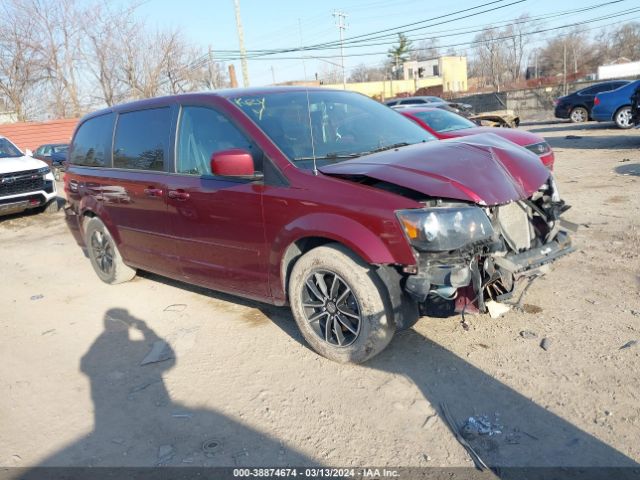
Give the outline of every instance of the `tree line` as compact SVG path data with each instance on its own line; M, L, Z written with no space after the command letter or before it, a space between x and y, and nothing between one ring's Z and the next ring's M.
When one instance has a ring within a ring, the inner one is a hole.
M626 59L632 61L640 60L640 22L622 23L613 27L600 29L595 35L588 29L577 27L567 30L557 30L552 36L534 33L544 29L544 25L524 13L505 26L498 28L486 28L476 35L467 48L441 48L436 38L425 39L415 44L403 34L399 34L397 42L388 50L387 59L379 65L360 64L351 71L349 81L358 82L394 79L401 78L402 74L395 66L405 61L433 59L443 55L466 56L468 60L468 76L477 79L477 87L499 89L525 79L570 75L584 75L596 72L598 66Z
M133 15L137 5L126 7L115 7L107 1L55 0L3 0L0 6L0 109L14 114L19 122L41 117L62 118L77 117L89 110L130 100L228 86L228 78L223 64L216 62L212 52L192 44L179 29L151 29Z

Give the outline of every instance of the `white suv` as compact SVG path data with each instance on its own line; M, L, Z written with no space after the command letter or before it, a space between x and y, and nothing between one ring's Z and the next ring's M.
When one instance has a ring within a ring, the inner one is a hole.
M0 216L33 208L38 208L42 211L57 211L57 195L56 182L49 166L44 162L23 154L14 144L4 137L0 137Z

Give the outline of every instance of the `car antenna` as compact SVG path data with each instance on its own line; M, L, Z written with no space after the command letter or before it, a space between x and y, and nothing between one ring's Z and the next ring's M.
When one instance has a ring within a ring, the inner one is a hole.
M310 109L310 104L308 88L305 88L306 97L307 103L307 108L309 125L310 131L311 143L313 163L313 174L317 176L318 172L316 162L315 148L314 141L312 123Z

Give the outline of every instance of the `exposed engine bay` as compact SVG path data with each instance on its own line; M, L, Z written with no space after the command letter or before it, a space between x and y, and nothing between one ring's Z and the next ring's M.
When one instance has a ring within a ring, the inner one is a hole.
M486 302L490 300L501 302L510 299L521 281L536 278L544 274L546 265L573 251L567 230L575 230L576 226L561 219L561 214L570 208L559 196L554 179L552 175L529 199L514 201L506 204L482 208L492 228L492 234L456 250L442 251L428 251L417 246L418 265L415 271L408 269L404 290L419 303L425 303L429 296L436 295L445 300L455 301L456 310L486 312ZM428 200L423 203L427 209L450 208L466 208L468 204L438 200Z

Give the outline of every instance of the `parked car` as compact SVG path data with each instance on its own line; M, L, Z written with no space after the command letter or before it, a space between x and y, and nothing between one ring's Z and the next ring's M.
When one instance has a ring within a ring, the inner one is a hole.
M466 117L473 115L473 107L469 104L454 102L450 102L436 96L414 96L410 97L406 97L398 98L386 101L385 104L390 107L399 109L408 108L419 106L428 106L448 110Z
M364 362L385 348L397 330L411 327L420 318L419 307L436 295L449 300L457 294L482 311L499 290L506 299L517 281L539 273L539 268L572 251L569 234L560 223L560 215L568 206L561 200L553 176L536 155L494 135L476 135L439 143L425 130L381 104L357 93L316 88L289 87L228 90L144 100L95 112L81 119L73 137L65 181L67 222L79 245L85 247L99 279L112 284L131 280L138 268L221 291L279 305L289 304L302 335L315 351L337 362Z
M65 150L60 150L52 153L50 157L51 166L64 170L65 164L67 157L68 149L63 149Z
M581 123L590 120L596 94L614 90L631 82L627 80L616 80L603 82L578 90L568 95L557 98L554 102L555 108L554 114L556 118L569 119L575 123Z
M640 84L640 80L636 80L625 85L615 90L598 94L595 99L592 114L593 119L600 122L607 121L614 121L617 127L623 129L631 128L633 125L631 117L631 97Z
M640 85L638 85L635 90L631 98L631 109L632 123L636 128L640 127Z
M46 163L25 155L11 142L6 138L0 136L0 216L37 208L43 211L57 211L57 193L55 181L50 168Z
M57 164L53 162L53 157L55 158L58 165L62 164L60 160L62 158L60 154L68 151L69 144L65 143L60 144L45 144L38 147L33 154L33 157L46 162L48 164L53 166Z
M490 133L496 135L523 147L537 155L546 167L553 170L554 154L550 146L542 137L526 131L508 128L480 127L468 119L449 111L436 108L422 107L400 109L399 112L416 123L439 139L456 138L485 133Z

